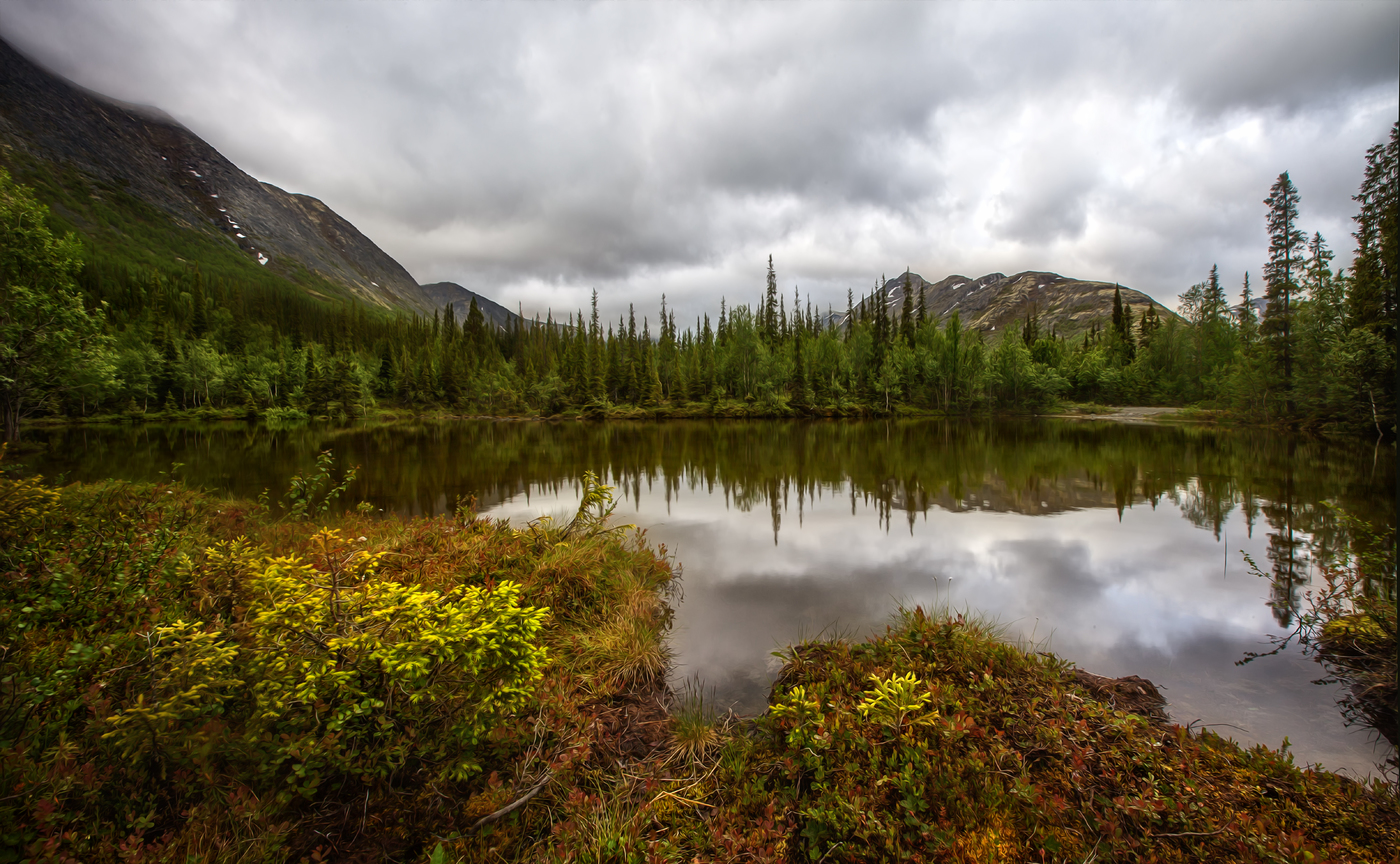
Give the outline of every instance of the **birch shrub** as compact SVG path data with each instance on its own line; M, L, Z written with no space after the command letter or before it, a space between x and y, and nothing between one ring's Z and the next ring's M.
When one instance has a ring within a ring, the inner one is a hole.
M331 776L351 776L365 782L388 779L397 772L427 772L432 780L464 780L480 768L474 750L501 717L524 707L541 672L546 651L535 643L547 610L520 605L520 586L506 581L489 588L466 586L444 593L378 577L382 553L371 553L328 529L314 534L315 564L295 556L262 558L242 544L211 549L202 563L182 562L192 584L199 584L209 570L226 572L231 564L244 570L248 607L242 621L217 631L182 620L156 629L149 637L148 692L110 717L107 735L127 756L198 765L212 746L210 719L235 720L240 729L224 743L257 758L260 772L284 783L278 797L311 796Z

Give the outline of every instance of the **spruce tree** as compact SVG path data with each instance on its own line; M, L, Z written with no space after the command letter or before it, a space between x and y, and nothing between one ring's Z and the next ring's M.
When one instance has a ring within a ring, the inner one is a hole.
M1228 304L1219 277L1218 266L1213 264L1210 274L1206 283L1202 300L1203 320L1210 322L1215 322L1224 319L1228 312Z
M486 340L487 332L484 317L473 295L471 299L467 317L464 323L464 334L467 342L476 356L480 357Z
M1282 172L1264 202L1269 208L1267 223L1270 238L1269 261L1265 269L1267 305L1260 330L1267 344L1284 396L1286 413L1291 417L1295 411L1293 396L1293 295L1296 291L1294 269L1300 262L1305 240L1304 234L1297 226L1297 208L1299 196L1287 172Z
M1121 336L1124 346L1123 351L1127 362L1131 362L1136 356L1136 345L1133 333L1133 317L1130 304L1125 304L1123 310L1123 318Z
M808 382L804 346L805 338L800 334L794 341L794 369L792 379L792 398L794 405L805 410L811 404L811 391Z
M767 278L765 298L761 315L760 325L766 342L770 347L777 342L777 320L778 295L776 277L771 253L768 260Z
M912 345L914 341L915 318L911 274L909 268L906 268L903 286L903 297L901 309L900 332L906 344Z
M1371 146L1366 155L1366 167L1362 185L1354 199L1361 207L1354 219L1358 227L1353 235L1357 243L1347 295L1348 327L1380 331L1394 352L1395 339L1393 322L1396 306L1395 285L1400 266L1400 227L1397 223L1397 207L1400 203L1400 121L1392 126L1388 143Z
M1237 326L1242 345L1249 346L1255 342L1258 334L1258 322L1255 314L1254 301L1251 290L1248 271L1244 277L1241 298L1241 303Z

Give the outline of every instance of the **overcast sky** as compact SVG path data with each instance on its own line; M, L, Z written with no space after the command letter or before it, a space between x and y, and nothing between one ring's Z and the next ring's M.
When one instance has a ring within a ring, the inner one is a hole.
M1367 147L1383 140L1396 116L1400 69L1400 2L752 3L183 2L8 0L0 8L0 34L46 66L93 90L164 109L256 178L323 199L424 282L452 280L526 313L584 308L593 287L612 317L633 301L653 319L663 291L683 318L761 296L769 253L787 297L797 287L824 308L909 267L927 278L1039 269L1132 285L1169 304L1216 263L1235 292L1246 269L1257 279L1266 253L1263 198L1284 169L1301 191L1301 227L1322 232L1344 264L1350 259L1353 201Z

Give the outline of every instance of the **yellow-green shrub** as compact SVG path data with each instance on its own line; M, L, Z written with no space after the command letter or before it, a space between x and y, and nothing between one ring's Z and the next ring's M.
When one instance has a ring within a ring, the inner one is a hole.
M255 758L263 774L286 780L284 792L311 795L328 777L384 778L397 771L428 772L432 779L457 780L470 776L479 767L474 749L502 716L525 706L545 660L545 650L535 642L547 610L519 605L519 586L505 581L489 589L469 585L444 594L379 577L380 557L344 540L335 530L322 530L312 538L320 567L295 556L261 558L241 543L210 550L201 565L185 565L197 582L203 568L246 570L248 608L241 623L218 634L184 621L158 628L150 635L149 693L110 717L107 735L129 756L144 754L160 743L184 761L199 762L207 749L211 714L236 715L240 727L230 748Z

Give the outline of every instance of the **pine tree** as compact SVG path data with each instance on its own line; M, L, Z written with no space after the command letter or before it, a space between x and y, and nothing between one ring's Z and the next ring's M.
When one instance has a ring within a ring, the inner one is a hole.
M1244 277L1241 298L1241 303L1237 326L1240 336L1241 343L1246 346L1252 345L1258 336L1258 322L1255 314L1254 301L1251 291L1248 271Z
M656 359L656 353L649 341L643 345L646 382L645 390L641 400L646 407L653 408L660 406L663 397Z
M1203 320L1210 322L1216 322L1224 319L1228 312L1228 303L1219 278L1218 266L1213 264L1211 271L1205 286L1202 301Z
M1130 304L1125 304L1123 310L1123 318L1121 336L1124 346L1124 354L1127 362L1131 362L1136 354L1136 345L1133 333L1133 317Z
M394 372L392 355L387 342L381 347L380 356L380 362L377 377L377 394L383 397L394 393Z
M1354 199L1361 207L1354 219L1358 226L1353 235L1357 242L1347 297L1348 327L1378 330L1394 352L1395 340L1393 320L1396 306L1395 285L1400 266L1400 227L1397 223L1397 207L1400 203L1400 121L1392 126L1388 143L1371 146L1366 155L1366 167L1362 186Z
M1297 289L1293 281L1295 266L1299 264L1305 239L1303 232L1297 228L1297 208L1299 196L1287 172L1282 172L1270 191L1270 195L1264 202L1269 208L1267 223L1270 240L1270 258L1265 270L1267 304L1260 330L1268 346L1276 370L1280 376L1280 388L1283 392L1286 412L1291 417L1295 411L1293 396L1293 335L1292 330L1294 311L1292 298Z
M794 369L792 379L792 398L795 406L805 409L811 404L811 391L808 381L804 347L805 339L800 334L794 341Z
M471 299L467 317L464 323L464 336L472 350L479 358L483 349L487 334L485 319L476 301L475 295Z
M801 312L801 300L799 292L795 284L794 289L794 310L793 314L792 329L794 333L805 328L810 325L810 319L805 324ZM808 305L808 320L810 317L810 299Z
M461 391L458 379L455 360L451 353L446 353L441 356L439 364L439 376L438 387L449 407L456 407L461 401Z
M907 267L904 276L902 309L901 307L900 333L906 344L912 345L914 341L914 332L916 324L913 299L912 280L910 271Z
M760 324L765 341L770 347L777 342L777 332L778 320L777 316L778 296L776 277L771 253L768 260L766 292Z

